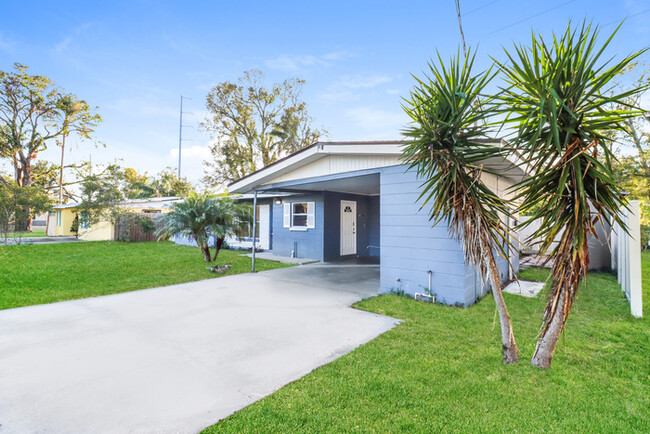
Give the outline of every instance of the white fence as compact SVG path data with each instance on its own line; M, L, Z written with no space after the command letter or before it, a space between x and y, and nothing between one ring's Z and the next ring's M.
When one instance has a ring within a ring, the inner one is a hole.
M632 315L636 317L642 317L642 280L640 234L640 206L639 201L629 201L629 210L622 210L622 218L628 228L629 234L616 225L610 232L608 227L598 224L596 228L599 237L590 236L588 240L590 259L590 270L610 269L615 270L622 288L630 305ZM538 240L529 240L539 227L539 222L534 221L526 227L519 227L517 231L523 252L535 253L538 249ZM559 242L561 234L557 235L555 242ZM529 217L522 217L522 222L526 221Z
M639 201L629 201L629 210L623 210L623 220L628 228L629 234L627 234L617 225L612 229L611 244L612 248L611 263L612 269L617 271L618 280L626 296L631 308L632 315L636 317L642 317L642 276L641 265L640 226L640 206Z

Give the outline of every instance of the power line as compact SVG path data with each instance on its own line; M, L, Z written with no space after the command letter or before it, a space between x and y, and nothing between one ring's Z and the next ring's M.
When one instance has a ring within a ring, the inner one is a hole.
M601 26L604 27L614 24L617 24L622 22L622 20L632 18L650 12L650 8L649 8L639 12L631 15L627 15L623 18L618 20L612 21Z
M483 35L483 37L492 35L501 31L507 29L516 25L537 17L567 5L575 2L577 0L571 0L543 11L527 17L510 24L497 29L493 31Z
M464 16L467 16L484 8L498 2L500 0L493 0L480 6L464 14Z

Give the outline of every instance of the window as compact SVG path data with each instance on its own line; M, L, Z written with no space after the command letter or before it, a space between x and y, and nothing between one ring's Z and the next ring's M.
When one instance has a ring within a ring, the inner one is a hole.
M80 219L80 223L79 228L82 229L88 229L89 225L87 212L83 211L81 214Z
M284 212L283 227L293 230L305 230L315 227L315 202L294 202L292 203L284 203Z
M306 202L301 202L297 203L292 203L292 214L291 227L307 227L307 220L308 212L307 208L308 206Z
M61 225L61 210L57 211L56 220L56 226L60 227Z

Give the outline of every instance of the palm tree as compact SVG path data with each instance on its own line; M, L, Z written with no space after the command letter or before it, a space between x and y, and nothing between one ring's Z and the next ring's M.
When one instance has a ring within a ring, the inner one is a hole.
M425 76L424 81L414 77L418 83L403 107L412 120L411 125L402 133L409 139L403 150L403 159L410 163L409 169L415 169L419 177L424 180L420 197L424 204L431 203L431 219L437 222L444 220L448 223L450 232L463 244L466 261L475 266L483 278L489 282L499 312L504 363L510 364L518 362L518 351L511 323L502 292L502 286L496 262L495 252L508 259L508 233L499 216L510 215L505 202L483 182L482 174L491 172L482 165L484 160L500 152L493 141L487 140L488 127L486 122L493 107L479 101L480 93L494 76L490 71L472 76L472 71L475 55L468 52L461 60L460 52L447 69L438 54L438 65L429 63L431 77Z
M251 219L250 207L246 204L236 202L230 197L225 195L215 196L204 194L192 193L182 201L172 204L172 211L161 217L163 226L155 233L159 236L180 236L189 237L196 241L202 252L206 263L216 259L226 236L238 233L240 228ZM216 241L214 258L212 258L208 240L211 235L215 237Z
M509 86L500 95L503 111L509 115L503 124L515 126L516 132L511 142L531 171L531 176L518 185L523 209L532 210L534 220L539 219L542 225L533 236L542 238L540 254L550 254L553 260L551 288L536 349L531 364L541 368L550 367L554 351L574 302L580 282L587 273L589 264L588 236L596 236L596 224L613 221L625 227L618 212L624 204L624 196L613 180L611 161L615 158L609 146L616 132L625 129L625 121L642 113L624 101L643 89L636 87L618 94L611 93L615 76L644 51L633 54L614 64L600 59L618 29L601 46L597 44L598 29L584 23L579 29L572 29L571 23L561 37L554 36L549 45L539 36L533 34L531 47L515 46L513 52L506 51L508 62L499 66ZM553 240L559 233L561 241L554 247Z

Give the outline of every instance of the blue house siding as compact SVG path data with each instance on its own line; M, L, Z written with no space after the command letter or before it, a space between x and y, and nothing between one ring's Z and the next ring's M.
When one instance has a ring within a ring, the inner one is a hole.
M324 246L324 255L325 261L332 261L340 258L340 204L341 200L347 200L356 201L357 205L357 252L356 256L378 256L378 249L376 248L371 252L370 245L379 246L379 200L371 197L351 194L331 192L325 192L324 196L325 206L325 223Z
M310 228L306 230L293 230L283 227L283 204L278 205L273 202L272 209L272 250L273 254L281 256L290 256L293 249L297 258L307 258L319 260L324 260L323 252L324 216L324 206L323 193L309 193L311 194L297 195L284 198L283 203L288 202L315 202L315 219L314 228Z
M368 229L368 256L380 256L380 196L370 196L368 199L368 217L367 221Z
M387 167L381 171L380 188L381 192L380 205L381 214L380 231L381 260L380 269L380 281L381 291L402 290L412 295L417 292L427 292L429 276L428 271L431 270L432 284L431 292L435 294L438 301L446 303L468 305L470 299L467 295L467 270L461 245L457 241L450 239L447 224L441 223L433 227L429 218L428 209L422 209L418 201L421 182L413 171L406 171L407 165Z

